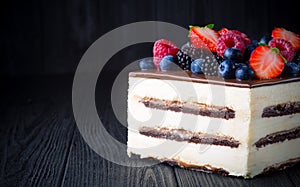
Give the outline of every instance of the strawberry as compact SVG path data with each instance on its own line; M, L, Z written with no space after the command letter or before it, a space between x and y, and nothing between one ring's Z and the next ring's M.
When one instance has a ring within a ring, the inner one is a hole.
M154 63L157 69L159 70L160 64L160 62L164 56L171 55L175 57L179 49L178 48L175 44L170 41L169 41L165 39L159 39L161 40L157 40L154 44L153 51Z
M271 48L267 46L258 46L251 54L249 62L251 67L254 71L256 76L257 77L261 79L269 79L274 78L280 75L284 68L284 65L285 61L281 54L279 54L279 50L276 48Z
M275 28L272 32L272 37L275 38L283 39L291 43L294 48L295 51L298 51L300 48L300 36L297 34L287 30L283 28Z
M219 33L214 30L213 29L214 24L210 24L204 27L194 26L190 26L190 39L192 44L197 48L204 48L208 47L211 52L216 52L216 48L217 40L219 37Z

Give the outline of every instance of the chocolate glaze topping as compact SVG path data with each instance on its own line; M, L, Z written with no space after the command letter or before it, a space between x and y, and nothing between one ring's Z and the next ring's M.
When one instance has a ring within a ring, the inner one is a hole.
M202 74L193 74L189 71L162 71L148 70L146 71L140 71L130 72L129 75L131 77L152 78L156 79L169 80L175 80L192 82L205 83L212 84L229 86L247 88L252 88L264 86L270 86L272 85L286 83L300 81L300 76L284 76L272 79L259 80L259 79L244 81L240 81L235 79L230 79L222 80L224 79L218 77L206 76Z

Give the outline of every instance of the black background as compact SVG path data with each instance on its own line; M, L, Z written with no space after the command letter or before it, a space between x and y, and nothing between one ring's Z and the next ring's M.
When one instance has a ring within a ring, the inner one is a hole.
M73 74L81 57L87 49L97 38L113 29L126 24L138 21L158 20L173 23L186 28L190 25L205 25L209 23L214 23L217 29L226 27L239 30L246 33L251 39L259 39L263 34L271 32L274 27L282 27L295 32L300 33L300 28L297 13L299 9L294 1L288 0L278 2L269 0L262 1L258 0L245 1L239 0L228 0L224 1L216 0L192 0L188 1L160 0L147 1L133 0L112 0L108 1L84 0L54 0L50 1L42 0L35 0L21 1L14 0L2 2L0 14L1 24L1 56L0 75L7 75L12 76L23 75L58 74ZM124 53L115 59L126 64L135 59L145 56L151 55L151 43L142 47L133 47L122 52Z

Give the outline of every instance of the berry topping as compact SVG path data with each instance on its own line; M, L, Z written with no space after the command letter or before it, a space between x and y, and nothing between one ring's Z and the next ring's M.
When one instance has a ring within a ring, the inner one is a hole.
M229 30L226 28L222 28L222 29L218 31L219 35L222 36L220 35L225 35Z
M293 62L290 62L286 63L284 67L283 74L285 74L297 76L299 74L300 68L298 65L299 64L297 64Z
M237 30L230 30L225 34L235 34L241 36L245 44L245 45L249 45L251 42L251 41L246 34L243 33Z
M176 56L177 56L177 62L180 67L184 70L190 70L190 66L192 62L192 58L187 54L181 50L179 50Z
M153 64L153 59L151 58L146 58L142 59L139 63L139 66L141 70L146 70L155 69L154 62Z
M298 51L300 48L300 36L297 34L287 30L283 28L275 28L272 32L272 37L275 38L283 39L291 43L294 48L295 51Z
M195 60L191 63L191 69L192 73L198 74L203 73L201 69L201 65L204 61L204 60L200 58Z
M293 62L299 65L300 65L300 51L299 51L297 52L296 52L292 61Z
M237 61L242 61L243 59L243 54L240 50L240 49L232 47L233 48L227 48L224 53L224 59L227 59Z
M237 30L228 30L227 28L223 28L218 32L220 36L227 34L233 34L238 35L242 37L245 44L245 45L249 45L251 42L251 41L246 34L243 33Z
M204 48L208 47L211 52L216 52L216 46L219 35L214 29L213 31L213 24L211 24L204 27L192 26L190 26L190 40L195 47L198 48Z
M159 39L161 40L157 40L154 44L153 51L154 63L157 68L158 69L159 69L160 63L163 57L169 55L176 56L177 52L178 52L178 48L175 44L170 41L163 39Z
M244 60L247 61L248 61L251 55L254 50L258 45L258 41L256 40L252 40L251 44L247 45L244 53Z
M254 73L253 69L252 69L249 67L245 65L243 65L236 69L235 74L236 79L241 80L252 80L254 77Z
M219 65L224 59L220 56L217 55L217 53L213 53L214 56L218 64Z
M185 44L181 47L181 51L185 53L186 54L191 57L192 61L196 59L201 58L209 54L210 52L210 51L203 49L201 49L194 47L192 43L189 42Z
M294 55L294 49L290 42L287 41L283 39L273 39L271 40L270 40L268 44L269 46L274 48L278 48L281 54L287 61L291 61L293 59Z
M259 42L259 44L268 45L269 42L272 38L270 34L267 34L263 36L262 37Z
M219 65L216 58L212 55L208 55L204 58L202 58L203 62L200 65L202 71L205 75L212 76L217 76L218 74L218 65Z
M269 79L274 78L281 74L283 70L284 66L284 58L279 54L279 50L275 48L271 48L267 46L258 46L253 52L251 55L249 62L251 67L254 71L256 76L261 79Z
M233 61L229 60L225 60L219 65L218 69L219 71L219 75L225 79L227 79L234 78L235 74L235 66Z
M164 71L169 70L178 70L179 68L176 64L176 60L173 56L169 55L164 57L163 58L160 63L160 69Z
M243 53L245 50L245 45L241 36L234 34L225 34L220 37L217 42L217 46L216 51L217 49L217 54L222 57L224 57L224 53L227 48L235 47L236 48L241 49L239 50Z

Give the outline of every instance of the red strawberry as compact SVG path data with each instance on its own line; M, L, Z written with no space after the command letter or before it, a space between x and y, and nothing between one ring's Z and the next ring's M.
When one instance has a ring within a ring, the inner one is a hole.
M179 49L178 48L175 44L170 41L163 39L159 39L161 40L157 40L154 44L153 51L154 63L157 69L159 69L161 60L164 56L171 55L175 57Z
M283 28L275 28L272 32L272 37L274 38L278 38L286 40L291 43L294 48L295 51L298 51L300 48L300 36L297 34L287 30Z
M190 39L192 44L197 48L204 48L208 47L211 52L216 52L216 48L217 40L219 37L219 33L212 29L213 25L212 24L204 27L192 26L190 28Z
M256 76L257 77L261 79L269 79L274 78L280 75L284 68L284 58L279 54L279 50L276 48L271 48L267 46L258 46L251 54L249 62L251 67L254 71Z

